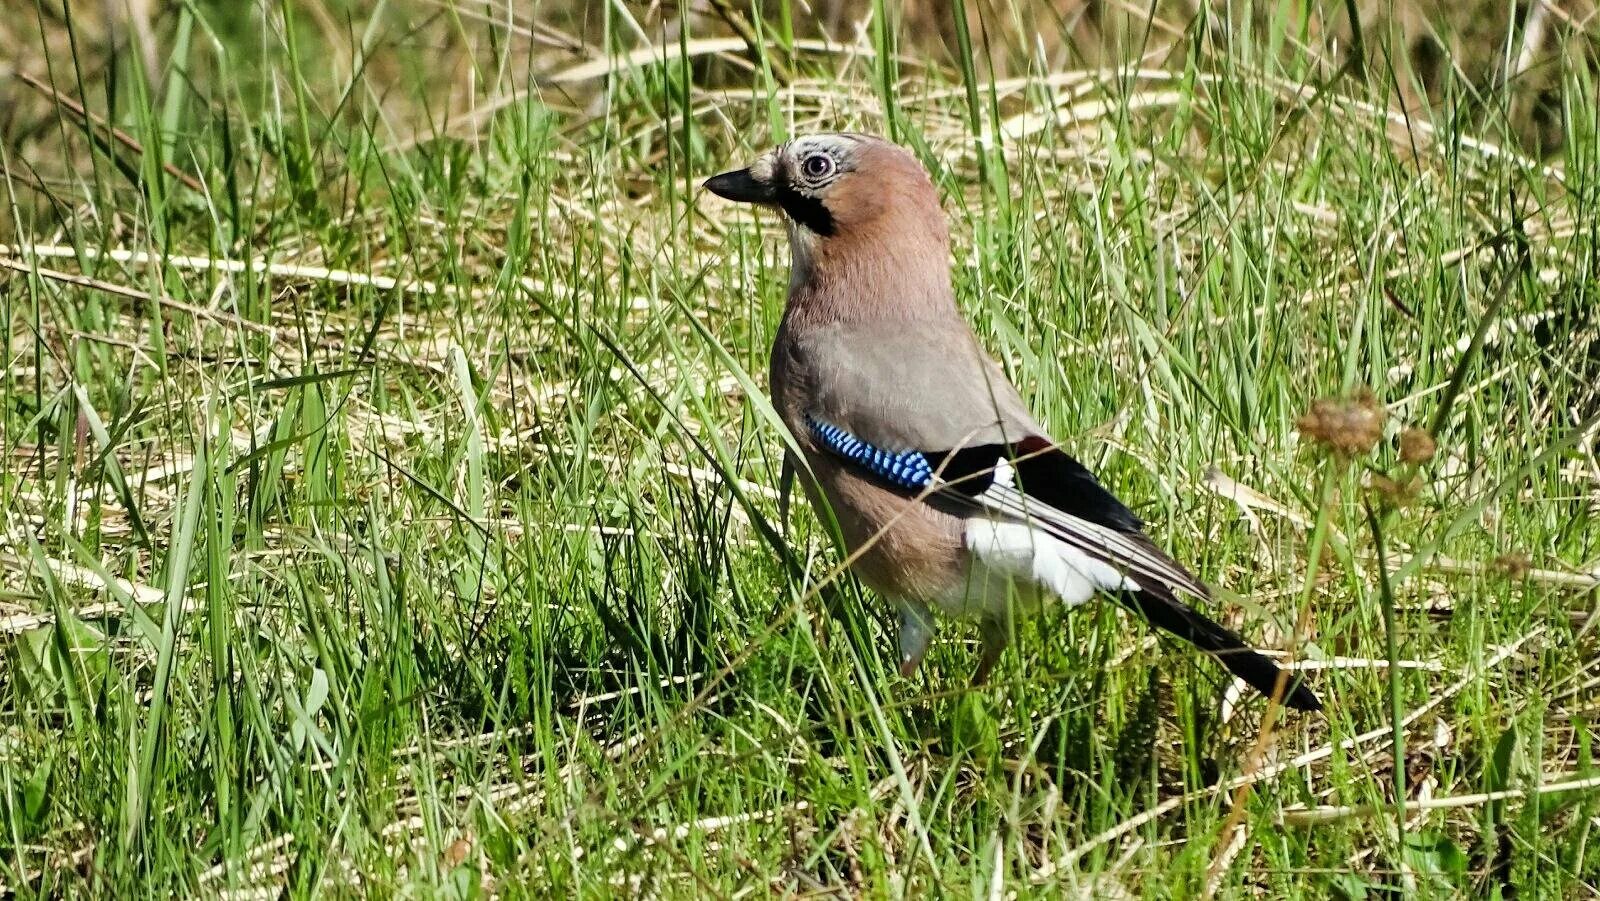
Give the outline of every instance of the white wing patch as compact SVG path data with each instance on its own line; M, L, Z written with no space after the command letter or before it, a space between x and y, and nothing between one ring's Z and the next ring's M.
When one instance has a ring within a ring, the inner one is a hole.
M1008 459L1002 457L997 460L993 468L992 481L990 486L981 496L988 497L995 496L1005 489L1015 489L1016 483L1014 468Z
M968 521L967 531L969 546L975 537L988 538L973 533L974 524L1015 525L1038 536L1038 541L1047 541L1062 559L1072 561L1101 591L1140 590L1140 586L1129 577L1130 572L1199 597L1208 596L1205 587L1175 563L1143 546L1130 536L1066 513L1026 496L1016 488L1015 470L1010 461L1002 457L994 464L991 485L974 499L990 513L1004 518L998 521L976 518ZM1118 561L1115 566L1106 560Z
M1095 558L1025 523L997 521L985 518L974 518L966 521L965 541L969 549L981 563L995 573L1015 581L1036 585L1048 591L1070 606L1082 604L1101 591L1139 591L1139 584L1110 564Z
M1139 591L1142 587L1123 570L1024 521L1008 521L978 517L966 520L965 542L977 560L993 573L1006 579L1041 588L1071 607L1084 603L1100 592ZM995 463L991 485L978 498L989 505L1027 515L1027 506L1016 490L1015 470L1008 459L1002 458Z

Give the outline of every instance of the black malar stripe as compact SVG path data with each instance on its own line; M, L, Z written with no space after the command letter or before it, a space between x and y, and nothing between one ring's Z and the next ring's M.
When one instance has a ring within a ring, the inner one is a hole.
M777 201L786 214L796 222L814 233L824 237L832 237L836 231L835 220L822 201L817 198L799 193L786 184L780 182L775 193Z

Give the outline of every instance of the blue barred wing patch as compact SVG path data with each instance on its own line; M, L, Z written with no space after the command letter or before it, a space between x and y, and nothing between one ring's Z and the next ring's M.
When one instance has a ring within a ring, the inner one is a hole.
M934 472L925 456L916 450L891 452L863 441L841 428L808 415L805 419L812 436L824 447L833 453L860 466L879 480L904 489L914 490L926 488L934 482Z

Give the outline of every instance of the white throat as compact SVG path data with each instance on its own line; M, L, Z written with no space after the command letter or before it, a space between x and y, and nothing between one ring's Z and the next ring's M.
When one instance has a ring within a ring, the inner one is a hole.
M791 294L810 279L815 266L815 250L818 237L815 233L786 216L784 220L789 239L791 254L791 267L789 289Z

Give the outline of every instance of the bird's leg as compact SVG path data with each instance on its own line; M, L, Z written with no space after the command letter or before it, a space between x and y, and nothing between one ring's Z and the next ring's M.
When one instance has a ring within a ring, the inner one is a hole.
M912 677L925 655L934 633L932 615L926 606L916 602L900 601L899 608L898 648L900 657L899 673L904 677Z
M982 653L972 681L974 687L983 685L1009 642L1010 630L1007 622L1000 618L984 617L979 623L980 632L982 639Z
M788 532L788 517L791 497L796 475L795 459L790 453L785 452L782 464L779 483L778 510L781 530L786 536Z

